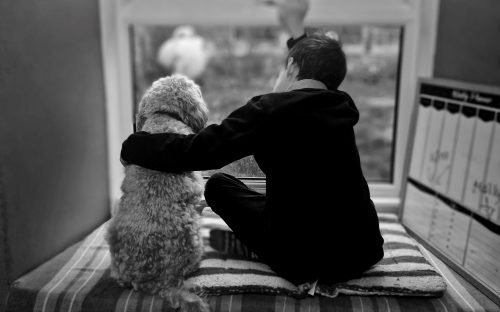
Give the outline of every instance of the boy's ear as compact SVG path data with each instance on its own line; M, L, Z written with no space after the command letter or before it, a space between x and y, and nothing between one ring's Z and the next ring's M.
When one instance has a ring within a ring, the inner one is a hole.
M293 77L293 78L297 77L299 70L297 66L294 62L294 61L293 57L289 57L287 63L286 69L286 73L288 77Z

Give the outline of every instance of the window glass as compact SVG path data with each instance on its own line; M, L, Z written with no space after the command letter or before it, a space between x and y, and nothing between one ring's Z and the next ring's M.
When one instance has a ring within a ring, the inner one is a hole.
M271 91L280 68L285 63L287 35L279 27L265 26L164 26L148 26L136 25L131 28L133 59L135 103L139 103L142 94L157 78L177 72L190 76L199 84L210 112L209 123L218 123L239 106L243 105L254 96ZM401 28L392 26L377 26L354 25L350 26L330 26L318 27L321 31L334 33L340 37L348 60L348 75L339 89L346 91L352 96L360 112L360 121L355 128L357 142L365 175L368 181L392 182L392 174L394 127L394 120L397 97ZM224 167L222 171L241 177L259 178L264 176L251 156ZM210 175L214 171L208 171L205 175Z

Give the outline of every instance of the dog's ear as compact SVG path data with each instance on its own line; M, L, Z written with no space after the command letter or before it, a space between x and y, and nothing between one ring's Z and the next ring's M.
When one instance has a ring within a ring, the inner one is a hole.
M137 112L135 118L136 127L136 131L141 131L148 117L147 110L155 104L150 102L154 102L154 97L151 96L152 87L150 87L144 94L139 103L137 108Z
M138 113L136 116L136 131L141 131L147 118L147 117L142 114Z
M202 96L201 90L198 85L194 84L192 92L194 93L192 106L187 110L187 115L191 116L189 125L193 130L193 131L197 133L205 127L208 120L208 109L206 104Z
M207 106L202 96L201 89L193 80L181 75L175 75L171 77L174 80L178 90L175 101L172 103L179 111L179 115L183 117L183 122L186 124L196 133L205 127L208 120L208 111Z
M135 117L136 127L136 131L141 131L143 126L148 117L153 111L152 107L155 105L154 96L152 96L153 90L153 86L150 87L150 88L146 90L141 99L139 103L137 108L137 112Z

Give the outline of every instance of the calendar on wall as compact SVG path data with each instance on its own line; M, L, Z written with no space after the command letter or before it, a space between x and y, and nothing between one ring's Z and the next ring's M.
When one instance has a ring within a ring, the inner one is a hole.
M436 251L450 264L460 272L470 277L473 282L498 302L500 297L500 88L487 87L439 79L421 79L419 85L414 126L414 139L406 186L402 220L405 226Z

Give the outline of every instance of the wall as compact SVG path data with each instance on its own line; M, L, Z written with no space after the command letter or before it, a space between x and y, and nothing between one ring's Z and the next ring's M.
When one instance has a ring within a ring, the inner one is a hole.
M0 252L0 274L6 273L6 278L11 281L80 239L108 217L108 188L107 147L98 4L98 0L52 0L48 1L28 0L0 0L0 166L4 192L4 198L2 232L9 251L6 257Z
M2 171L2 167L0 164L0 311L3 311L3 302L6 297L7 291L7 279L8 265L7 261L8 255L8 250L6 242L7 241L6 230L7 232L6 221L6 213L7 211L6 206L3 186Z
M440 9L436 50L434 74L435 77L453 79L462 81L500 86L500 0L482 0L478 1L464 0L441 0Z

